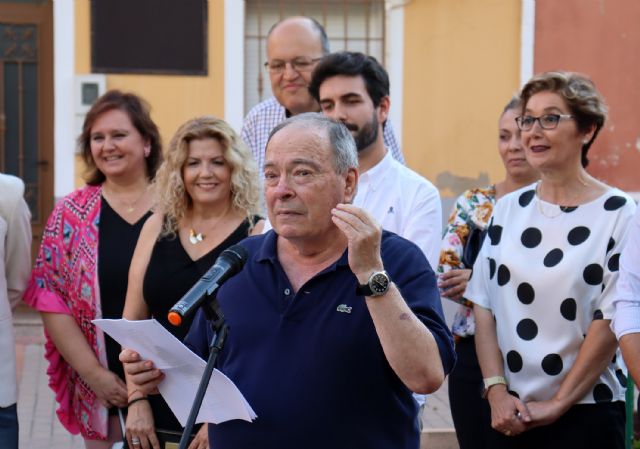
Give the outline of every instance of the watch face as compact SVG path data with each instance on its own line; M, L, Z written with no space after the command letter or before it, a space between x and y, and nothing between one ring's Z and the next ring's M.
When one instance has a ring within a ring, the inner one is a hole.
M374 294L383 294L388 290L389 286L389 280L387 276L383 273L376 273L370 280L369 285Z

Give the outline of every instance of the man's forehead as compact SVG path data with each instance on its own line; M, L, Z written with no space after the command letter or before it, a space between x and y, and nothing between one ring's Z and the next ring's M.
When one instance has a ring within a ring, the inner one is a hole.
M298 124L290 124L273 135L266 148L266 164L287 162L288 163L300 163L304 160L314 161L317 163L323 163L329 158L330 154L328 139L323 130Z
M311 22L302 18L295 18L281 23L274 28L269 35L267 41L267 52L269 57L276 57L279 55L271 53L289 52L291 50L297 50L298 56L306 56L311 57L322 50L322 40L318 31L312 26Z
M368 96L368 92L366 89L366 83L361 75L337 75L326 78L320 85L319 88L320 99L329 98L333 99L342 97L357 96L361 97Z

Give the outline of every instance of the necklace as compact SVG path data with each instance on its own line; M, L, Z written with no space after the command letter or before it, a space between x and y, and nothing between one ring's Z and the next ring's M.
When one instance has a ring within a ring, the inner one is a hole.
M551 219L555 218L559 216L564 212L569 212L575 209L578 206L563 206L552 204L553 207L558 209L557 213L551 215L547 214L544 210L542 197L540 191L541 181L538 181L535 188L535 192L537 199L537 207L540 214L546 217ZM581 192L578 191L573 194L571 199L568 202L576 204ZM579 178L580 183L585 186L589 185L581 178Z
M127 213L131 213L135 211L137 205L143 197L144 197L148 190L148 186L147 185L140 195L131 203L126 202L116 197L103 185L103 194L106 193L108 198L113 199L124 206Z
M193 228L189 228L189 241L192 245L196 245L204 240L206 236L204 234L200 233L196 233L196 232Z
M197 232L194 228L193 223L193 219L191 225L189 229L189 241L192 245L196 245L205 240L207 235L202 232ZM226 212L222 215L210 225L205 228L205 231L208 232L216 226L227 214Z

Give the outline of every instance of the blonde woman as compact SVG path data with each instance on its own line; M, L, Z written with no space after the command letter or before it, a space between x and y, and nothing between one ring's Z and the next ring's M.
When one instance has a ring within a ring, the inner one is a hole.
M223 250L250 235L261 232L263 223L257 215L259 208L259 188L257 172L251 154L231 127L223 120L208 116L203 116L188 121L179 128L170 145L165 161L158 171L154 187L158 202L158 211L148 220L141 233L131 265L124 317L131 320L139 320L153 317L181 340L189 330L190 320L186 320L181 327L176 328L167 322L167 311L211 266ZM146 397L139 391L128 387L129 412L126 425L127 440L132 448L161 448L168 441L178 441L182 429L163 399L157 395ZM190 449L208 447L206 429L202 428L191 444Z

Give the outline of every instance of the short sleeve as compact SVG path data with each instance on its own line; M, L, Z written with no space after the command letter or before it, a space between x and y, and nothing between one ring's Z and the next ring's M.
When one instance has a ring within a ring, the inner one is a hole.
M435 274L429 266L423 253L417 246L396 235L392 235L386 240L394 244L383 244L383 250L382 257L390 276L396 284L404 300L418 318L422 321L432 334L437 344L445 373L450 372L455 362L455 355L452 336L445 322L440 298L436 282Z
M619 276L615 286L616 287L613 300L614 306L614 315L612 323L612 327L618 339L624 335L630 333L636 333L640 332L640 208L638 208L632 222L629 227L626 243L621 253L619 265Z
M55 207L47 222L39 252L24 295L24 301L32 307L41 312L72 314L67 305L59 293L65 291L66 287L60 264L65 263L66 253L64 246L63 238L54 232L49 232L61 223L64 205L62 200Z
M626 243L635 210L635 203L629 198L624 207L620 209L617 221L611 236L607 239L606 256L603 271L603 290L601 295L596 301L595 307L602 311L602 315L604 319L613 319L614 313L614 302L616 298L617 292L616 284L618 283L620 271L619 269L621 253Z

